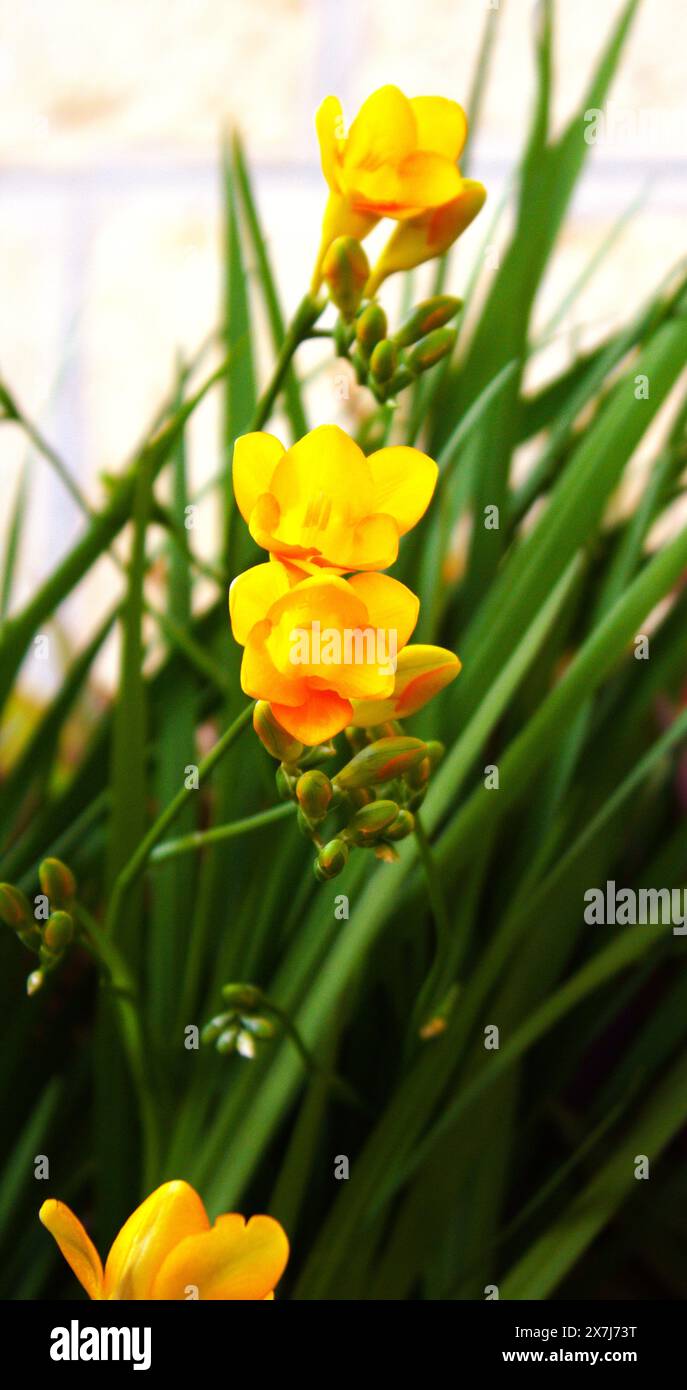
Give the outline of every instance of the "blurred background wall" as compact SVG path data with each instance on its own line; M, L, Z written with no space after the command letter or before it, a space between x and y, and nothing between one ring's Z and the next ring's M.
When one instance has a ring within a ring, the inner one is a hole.
M248 144L263 219L287 312L298 302L309 277L324 196L313 124L314 108L328 92L339 94L349 119L370 89L393 81L410 93L437 92L466 101L485 16L496 0L155 0L0 0L0 371L25 410L42 427L93 504L102 497L100 473L119 470L169 390L177 354L193 352L219 319L221 226L218 158L221 134L238 123ZM544 324L625 208L640 203L612 251L564 321L551 351L564 354L615 325L685 250L687 167L685 69L687 6L680 0L643 0L601 132L538 311ZM537 9L530 0L503 0L492 70L471 172L487 184L494 209L527 129L533 85L532 34ZM82 524L76 506L42 459L31 464L30 523L21 553L14 603L19 605L65 550ZM617 0L558 0L556 124L573 110L620 5ZM119 578L107 560L68 606L64 622L75 637L88 634ZM210 400L200 413L192 435L193 479L198 484L219 466L217 403ZM0 544L28 446L18 428L0 430L2 509ZM489 207L460 245L451 285L459 291L486 229ZM312 414L335 419L340 407L324 378ZM533 369L546 374L546 353Z

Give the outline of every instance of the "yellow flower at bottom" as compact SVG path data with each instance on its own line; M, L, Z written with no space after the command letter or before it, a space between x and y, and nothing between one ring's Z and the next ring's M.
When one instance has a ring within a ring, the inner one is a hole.
M115 1239L103 1270L100 1257L81 1222L66 1204L51 1198L43 1203L39 1215L91 1300L186 1300L192 1297L207 1301L232 1300L264 1300L271 1297L289 1258L288 1239L278 1222L267 1216L256 1216L247 1221L238 1214L221 1215L212 1226L199 1196L187 1182L173 1180L158 1187L132 1214Z
M394 720L406 718L416 712L457 677L461 669L461 662L455 654L443 648L429 645L411 644L399 653L393 691L390 696L382 700L355 701L352 722L356 726L369 728Z

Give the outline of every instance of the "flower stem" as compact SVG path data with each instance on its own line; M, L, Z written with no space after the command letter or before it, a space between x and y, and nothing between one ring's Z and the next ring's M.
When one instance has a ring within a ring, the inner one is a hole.
M430 1009L441 986L446 960L449 955L452 935L450 921L433 852L419 813L415 811L415 837L426 880L428 895L436 930L436 948L433 962L428 975L417 999L413 1015L411 1034L414 1037Z
M226 841L284 818L294 812L294 803L288 802L280 804L265 811L230 823L213 827L205 831L193 832L181 837L161 843L152 850L150 856L150 864L154 865L218 842Z
M280 390L294 354L300 343L311 336L311 332L324 307L324 300L319 300L308 294L302 300L287 330L280 350L272 377L257 404L252 426L252 430L260 430L268 419Z

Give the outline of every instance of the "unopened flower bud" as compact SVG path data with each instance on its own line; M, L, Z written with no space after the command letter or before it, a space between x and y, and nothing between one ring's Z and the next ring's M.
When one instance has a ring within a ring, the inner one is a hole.
M364 358L368 360L376 345L385 338L387 331L387 316L382 306L376 303L370 303L361 313L356 324L356 338L359 350Z
M452 352L457 336L456 329L445 327L436 330L425 337L413 350L408 359L408 368L416 375L426 371Z
M47 858L40 864L38 873L42 891L48 898L51 905L56 908L63 908L69 906L76 894L76 881L72 872L62 861L56 858Z
M229 1055L236 1050L237 1042L240 1031L236 1024L232 1024L222 1032L216 1042L216 1050L222 1055Z
M32 913L28 900L22 890L7 883L0 883L0 920L10 927L16 930L23 927L27 927L33 923Z
M414 829L415 821L412 813L405 809L399 809L397 817L385 831L385 838L395 842L406 838Z
M351 322L361 302L363 290L370 273L368 259L360 243L352 237L343 236L335 239L331 244L325 256L322 268L323 277L328 287L331 298L345 320Z
M300 808L310 821L319 822L326 816L332 797L332 785L328 777L321 770L313 769L302 774L297 783L296 793Z
M390 381L396 369L398 358L396 346L390 339L384 339L375 346L370 359L370 374L376 383L384 384Z
M31 997L38 992L43 985L45 977L43 971L39 969L34 971L27 977L26 984L27 996Z
M276 787L280 799L286 801L291 800L295 789L295 780L287 771L283 765L280 765L275 775Z
M438 295L418 305L413 313L402 327L392 337L399 347L410 346L434 331L440 329L457 314L462 305L461 299L446 295Z
M345 790L373 785L404 774L427 756L425 743L417 738L404 735L380 739L364 748L336 774L335 782Z
M319 881L326 881L335 877L342 871L346 864L348 857L348 847L345 841L338 836L322 847L315 861L314 868L315 874Z
M432 764L429 756L425 756L407 772L406 777L409 786L416 790L424 788L428 782L432 771Z
M254 729L267 751L281 762L291 765L296 764L303 752L303 745L279 725L268 702L264 701L258 701L254 710L253 721Z
M224 1013L213 1018L203 1027L201 1034L201 1042L205 1045L209 1045L215 1043L226 1030L230 1022L231 1015Z
M258 1017L248 1018L242 1020L244 1028L259 1040L264 1040L271 1039L274 1035L276 1030L275 1025L271 1019L263 1016L256 1016Z
M395 822L399 814L399 808L394 801L380 799L373 802L357 811L351 819L346 829L346 835L355 845L362 846L375 842L387 828Z
M245 1060L254 1060L256 1053L255 1038L248 1032L241 1029L236 1039L236 1050Z
M427 755L430 761L431 770L433 771L439 764L445 755L445 748L444 744L437 740L429 740L426 745L427 749Z
M48 950L57 954L63 951L73 938L74 932L74 923L70 914L62 910L52 912L45 925L43 932L43 941Z
M249 1012L255 1010L263 1003L264 997L262 991L254 985L242 983L230 983L222 987L222 997L230 1007L240 1012L244 1010Z

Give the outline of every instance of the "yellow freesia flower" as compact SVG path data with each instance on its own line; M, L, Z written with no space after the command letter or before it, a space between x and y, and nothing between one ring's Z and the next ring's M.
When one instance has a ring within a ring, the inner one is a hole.
M51 1198L43 1203L39 1215L91 1300L184 1300L194 1297L204 1300L263 1300L271 1298L288 1260L288 1239L277 1221L267 1216L256 1216L246 1222L240 1214L223 1214L211 1225L200 1197L186 1181L170 1181L157 1188L133 1213L114 1240L103 1272L100 1256L81 1223L67 1205Z
M302 579L293 568L274 560L247 570L232 582L229 598L230 616L234 638L245 648L241 669L241 688L252 697L269 702L278 724L303 744L314 745L331 738L351 722L354 700L384 700L393 694L397 656L410 637L418 618L419 600L405 585L383 574L361 573L348 580L327 572Z
M360 727L372 727L383 724L390 720L400 720L416 712L457 677L461 669L461 662L455 654L438 646L411 644L399 653L393 690L390 696L382 700L367 700L355 701L352 723Z
M320 289L322 261L333 239L344 234L362 240L382 216L405 222L459 200L465 188L457 164L467 136L467 117L458 103L438 96L407 98L396 86L386 85L371 95L364 103L346 136L340 102L333 96L327 97L318 110L316 121L323 172L330 190L323 222L322 238L313 278L313 293Z
M245 435L236 440L233 462L233 484L238 507L258 545L312 573L327 568L342 571L385 569L397 559L399 538L417 523L430 502L438 474L437 464L420 450L404 446L386 447L366 457L356 443L339 427L327 424L311 431L288 450L271 434L260 432Z

